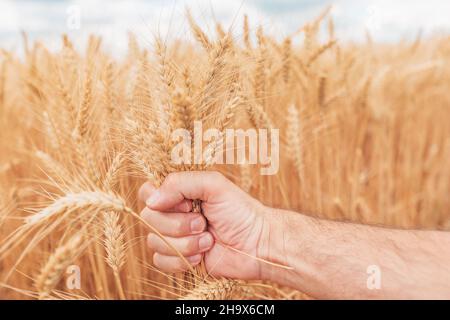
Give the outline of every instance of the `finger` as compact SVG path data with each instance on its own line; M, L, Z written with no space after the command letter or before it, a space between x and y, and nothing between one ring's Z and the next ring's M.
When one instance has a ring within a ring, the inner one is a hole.
M182 212L187 213L192 211L192 206L193 208L192 201L192 200L187 199L183 199L182 201L174 206L173 209L174 212Z
M167 213L172 212L172 213L175 212L181 213L179 212L187 213L192 212L192 206L193 208L192 200L187 199L183 199L180 203L176 204L174 207L166 209L166 210L163 211Z
M139 189L138 194L138 200L144 203L152 194L156 189L149 181L146 181Z
M203 234L177 238L169 237L165 237L166 240L184 256L192 256L204 252L208 250L212 247L214 243L214 237L208 232L201 233ZM176 256L179 254L171 248L159 237L156 234L150 233L147 238L147 243L150 248L154 251L164 255L171 256Z
M153 256L153 264L157 267L167 272L180 272L188 270L188 267L184 261L180 257L163 255L159 253L155 253ZM202 258L202 254L191 256L186 258L191 265L194 266L200 263Z
M195 213L165 213L151 210L147 208L144 208L141 213L141 217L151 225L156 227L158 231L165 235L173 237L181 237L200 233L204 231L206 227L206 219L201 214Z
M156 190L156 188L149 182L145 182L140 188L138 192L138 198L140 202L146 203L145 202ZM187 199L183 199L183 200L176 204L175 204L173 208L169 208L165 211L176 212L191 212L192 210L192 201Z
M174 206L179 203L184 199L198 199L207 202L211 197L219 195L226 189L226 186L229 182L221 173L211 171L201 172L189 171L191 172L177 172L169 174L159 189L152 193L152 195L147 199L146 204L149 208L161 211L164 211Z

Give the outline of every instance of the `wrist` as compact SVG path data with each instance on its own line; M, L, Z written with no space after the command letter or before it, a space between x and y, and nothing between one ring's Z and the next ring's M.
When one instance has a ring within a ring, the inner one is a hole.
M263 219L261 236L258 248L258 258L260 258L260 279L280 283L284 283L285 274L289 267L288 255L286 251L286 242L287 233L285 212L265 206L262 213L262 219Z

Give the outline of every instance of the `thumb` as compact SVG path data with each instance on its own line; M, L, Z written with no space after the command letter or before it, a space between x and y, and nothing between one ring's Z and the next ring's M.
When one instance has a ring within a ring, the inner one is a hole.
M164 181L159 189L155 190L147 200L146 204L150 209L162 211L166 210L175 206L185 199L195 200L195 198L204 202L209 202L220 196L223 192L224 188L229 181L221 174L217 172L209 171L204 172L198 171L188 171L186 172L178 172L169 174Z
M138 192L138 200L142 203L143 203L155 192L156 188L149 182L145 182L140 188Z
M148 199L155 193L157 189L153 186L151 182L145 182L140 188L138 194L138 198L140 203L145 203L147 199ZM192 202L187 200L178 203L173 207L166 211L175 212L191 212L192 210Z

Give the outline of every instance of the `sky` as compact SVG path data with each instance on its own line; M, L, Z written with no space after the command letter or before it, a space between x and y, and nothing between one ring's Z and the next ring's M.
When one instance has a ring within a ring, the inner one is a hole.
M418 33L450 33L450 0L444 0L214 0L126 0L105 1L101 0L0 0L0 47L10 50L19 50L21 46L20 31L25 31L32 40L40 40L52 49L60 46L61 33L67 33L80 47L85 43L88 35L94 33L103 36L104 44L114 52L121 53L126 50L128 31L134 32L143 45L149 44L156 33L166 37L190 37L187 21L184 17L185 8L189 7L197 21L205 30L214 31L215 21L219 21L227 27L231 26L237 36L241 35L243 14L248 14L252 30L261 24L268 32L280 38L290 34L315 17L328 5L333 4L331 14L334 19L338 38L342 40L360 41L365 38L365 30L369 31L374 40L391 42L403 39L414 39Z

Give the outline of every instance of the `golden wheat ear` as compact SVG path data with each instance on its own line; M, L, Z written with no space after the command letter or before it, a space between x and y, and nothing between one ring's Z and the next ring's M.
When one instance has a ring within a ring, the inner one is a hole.
M50 256L45 265L41 268L40 272L35 281L35 286L38 292L39 299L51 299L52 292L55 288L69 265L72 264L77 255L80 253L80 247L83 237L78 234L69 239L66 243L57 248L54 253Z
M189 9L186 9L186 14L191 30L193 33L196 39L202 46L206 51L210 51L213 46L209 38L205 33L198 25L193 17Z
M106 262L112 270L119 295L122 300L126 299L120 275L120 272L125 263L125 253L126 249L123 231L122 230L122 226L119 222L119 214L112 212L105 212L103 216L103 226L104 238L103 242L106 252Z
M203 282L199 284L187 294L179 300L221 300L242 299L245 295L246 291L243 289L246 288L237 281L226 279L222 279L218 280L208 280Z

